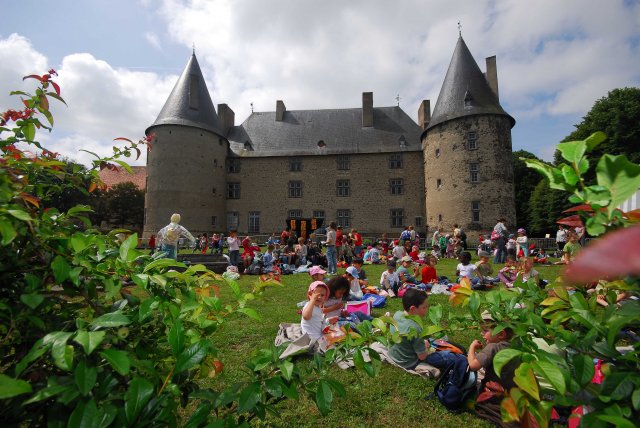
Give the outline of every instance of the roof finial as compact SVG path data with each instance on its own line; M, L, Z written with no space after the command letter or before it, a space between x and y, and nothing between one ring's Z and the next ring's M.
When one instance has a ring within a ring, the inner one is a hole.
M252 102L250 104L252 114L254 111L254 103Z
M195 42L192 42L193 55L195 55Z
M398 108L399 106L399 105L401 98L399 94L397 94L396 98Z
M460 21L458 21L458 24L457 24L459 32L459 37L461 37L461 30L462 26Z

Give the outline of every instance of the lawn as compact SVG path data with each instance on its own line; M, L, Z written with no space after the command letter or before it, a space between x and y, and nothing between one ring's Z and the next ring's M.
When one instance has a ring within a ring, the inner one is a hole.
M457 414L449 413L436 399L428 400L424 399L433 389L435 381L413 376L384 363L378 376L371 378L356 370L342 370L336 367L331 369L331 376L346 386L347 397L335 397L332 411L326 418L320 415L313 401L304 396L298 401L287 400L279 405L280 419L272 417L261 423L266 426L332 427L385 426L413 426L436 427L461 426L470 427L491 426L469 413ZM258 322L240 314L231 316L221 329L212 336L213 344L222 352L220 357L225 367L220 376L210 380L214 388L245 380L243 371L244 363L255 349L271 347L280 322L300 322L296 304L306 298L306 289L311 280L307 274L282 276L283 287L271 287L261 296L249 303L260 315L262 320ZM466 346L474 339L480 337L478 330L470 329L448 335L451 340ZM445 260L438 264L438 275L446 275L450 278L454 278L456 261ZM384 309L374 309L373 316L380 316L386 311L394 312L401 309L401 299L391 299ZM371 283L377 283L384 267L368 265L364 268ZM543 279L554 279L559 270L558 266L537 267ZM430 304L441 304L445 310L461 311L450 307L447 296L435 295L429 297ZM242 288L248 291L258 277L243 275L239 282ZM221 297L224 301L231 291L222 289ZM302 359L301 364L310 364L310 359Z

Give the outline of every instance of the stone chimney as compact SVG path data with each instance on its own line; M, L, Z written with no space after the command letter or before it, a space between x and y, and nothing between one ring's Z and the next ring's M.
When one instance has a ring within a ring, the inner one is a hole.
M235 125L235 114L231 108L226 104L218 104L218 118L220 122L221 131L227 136L229 130Z
M362 97L362 127L373 127L373 92L363 92Z
M486 57L486 71L485 76L488 83L490 87L498 99L499 99L498 83L497 70L496 60L496 56Z
M430 104L430 100L423 100L420 105L418 112L419 126L425 131L431 119Z
M277 100L276 107L276 121L283 121L284 116L284 112L286 111L285 103L281 100Z

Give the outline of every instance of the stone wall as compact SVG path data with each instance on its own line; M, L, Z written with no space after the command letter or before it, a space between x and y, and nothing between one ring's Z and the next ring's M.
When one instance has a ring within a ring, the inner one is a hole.
M145 202L145 217L144 236L148 237L169 223L171 214L175 212L180 213L182 217L181 224L194 233L201 231L210 232L213 227L212 216L216 216L217 228L225 229L226 201L226 172L225 161L228 148L228 143L216 134L191 127L166 125L152 128L156 135L152 143L152 148L147 157L147 182Z
M509 224L513 225L515 221L515 205L511 131L511 125L507 117L496 115L479 115L448 121L438 125L428 131L423 141L425 164L425 179L427 223L432 227L440 226L445 230L452 230L453 224L458 223L466 230L487 230L494 226L498 217L504 216ZM477 132L477 149L472 150L468 148L467 136L469 132ZM471 182L470 164L477 163L479 182L475 184ZM473 221L472 204L475 200L479 205L479 221ZM437 186L437 179L441 179L441 187Z
M403 208L406 225L415 225L416 217L424 218L424 169L422 152L403 152L403 169L389 169L389 153L350 155L350 170L338 170L336 155L320 155L299 157L302 161L302 171L290 171L290 157L268 157L242 158L240 173L227 175L227 182L239 182L241 190L240 199L227 199L227 212L238 212L239 220L238 229L242 235L248 231L249 211L260 212L260 233L265 234L282 231L290 210L301 210L303 219L312 217L314 211L323 210L326 214L325 224L337 219L337 210L350 209L351 226L362 232L377 234L384 232L399 234L402 228L391 228L391 209ZM391 178L403 178L405 192L401 195L391 195L390 182ZM344 197L337 196L336 180L350 180L350 196ZM302 181L302 197L288 197L289 181ZM424 232L424 227L418 229Z

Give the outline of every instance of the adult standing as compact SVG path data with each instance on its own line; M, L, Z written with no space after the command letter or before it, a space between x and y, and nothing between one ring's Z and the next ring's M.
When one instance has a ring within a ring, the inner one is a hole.
M431 244L432 248L433 247L437 245L439 246L440 244L441 227L437 227L433 234Z
M167 258L177 259L177 248L180 237L184 237L189 240L190 245L193 245L196 241L192 234L185 228L179 224L181 220L180 214L174 212L170 219L170 223L159 231L157 235L157 243L160 247L161 251L165 252Z
M494 227L493 231L496 232L492 236L496 236L495 242L496 248L496 253L494 259L494 264L500 263L504 263L506 259L507 252L506 248L506 244L508 236L508 230L505 224L506 220L503 216L497 220L497 223Z
M352 229L352 233L354 248L354 254L356 258L358 258L362 257L362 237L360 233L355 229Z
M229 264L237 267L239 263L240 255L239 249L240 245L240 240L237 235L237 231L232 230L227 238L227 243L229 251Z
M326 240L324 243L326 247L326 253L328 268L328 275L335 275L337 272L337 262L336 239L336 222L331 222L329 226L326 230Z
M557 254L561 256L565 245L567 242L567 232L563 225L559 225L556 234Z

